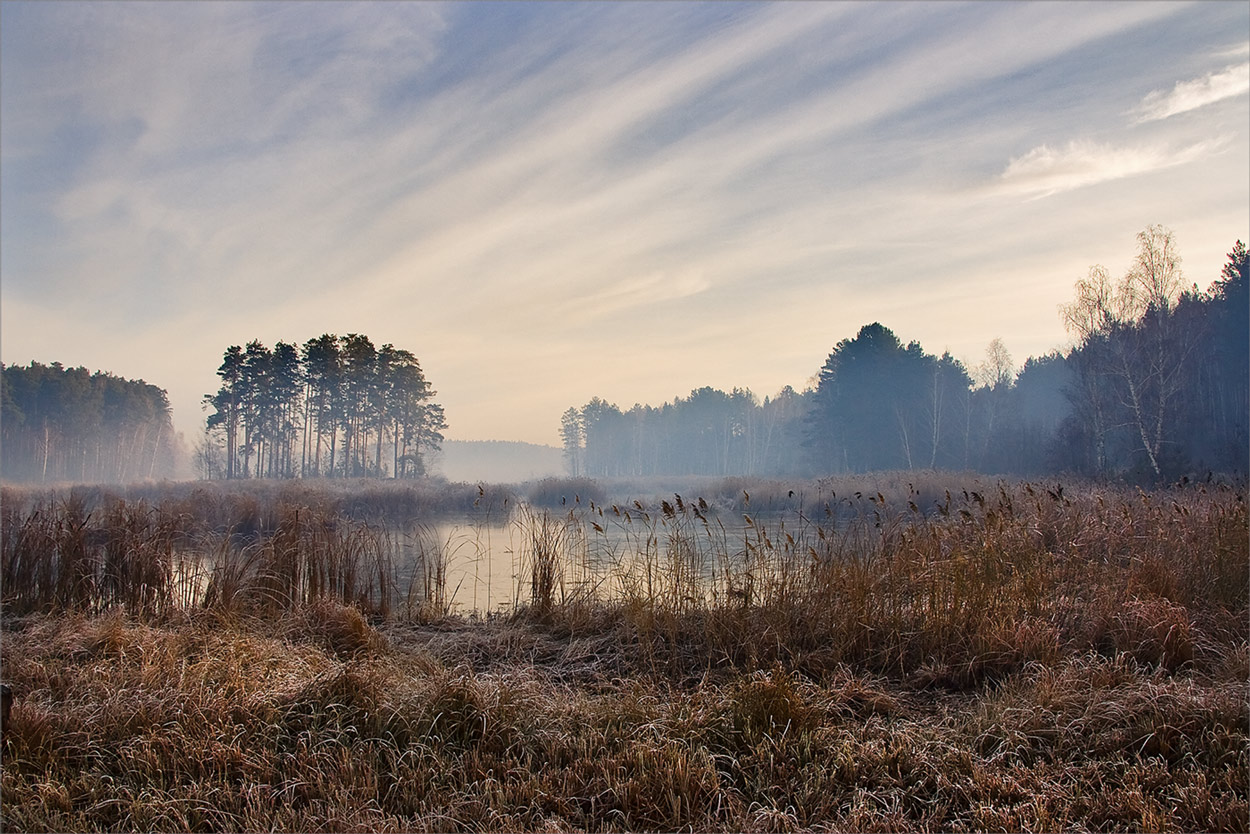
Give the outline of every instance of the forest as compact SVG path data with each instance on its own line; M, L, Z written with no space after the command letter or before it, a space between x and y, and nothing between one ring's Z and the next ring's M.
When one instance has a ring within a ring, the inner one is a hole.
M1136 257L1119 280L1097 265L1075 285L1074 299L1059 312L1075 346L1028 360L1017 370L1001 339L991 342L981 363L972 369L948 354L932 356L916 341L904 345L894 332L876 321L836 344L810 388L800 392L788 386L761 402L750 390L702 388L658 406L637 404L626 411L598 397L562 414L561 435L567 469L574 476L724 475L811 476L890 470L955 469L1031 477L1060 473L1152 483L1217 473L1244 475L1247 469L1250 362L1246 245L1237 240L1219 277L1205 291L1184 282L1173 234L1155 225L1138 234Z
M36 481L119 482L172 477L177 473L183 450L171 424L171 412L166 392L141 380L126 380L102 371L91 373L84 367L66 368L57 362L47 365L32 361L28 366L0 366L0 442L4 448L0 461L0 476L9 481Z
M227 348L217 373L223 383L216 393L204 396L205 407L213 409L206 422L207 435L196 451L196 465L204 478L226 478L320 476L413 478L426 474L423 453L438 449L447 425L442 406L432 400L435 395L414 354L387 343L377 348L365 334L324 334L300 346L278 341L271 350L257 340Z
M1220 274L1205 291L1185 283L1173 234L1153 225L1138 235L1136 256L1118 279L1100 264L1075 283L1073 299L1059 311L1074 346L1027 360L1017 368L1001 339L990 342L983 361L971 368L947 353L937 357L876 321L836 344L809 386L800 392L789 386L762 400L750 390L701 387L658 406L636 404L627 411L599 397L563 413L560 429L566 469L574 477L721 476L818 476L888 470L946 469L1028 477L1060 473L1149 484L1216 473L1245 476L1250 455L1250 300L1247 296L1248 253L1238 240ZM204 397L206 434L193 453L195 471L202 478L421 477L448 424L415 355L360 334L324 334L299 345L279 341L271 349L258 340L228 347L218 370L220 389ZM2 477L11 481L117 482L175 476L186 454L173 430L166 393L153 385L100 372L35 363L2 368Z

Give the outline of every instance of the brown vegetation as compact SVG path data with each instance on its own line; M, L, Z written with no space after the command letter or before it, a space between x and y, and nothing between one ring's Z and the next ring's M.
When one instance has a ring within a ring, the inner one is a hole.
M463 618L423 603L439 572L406 583L379 525L278 501L242 534L237 518L218 529L201 520L222 509L148 498L89 501L5 493L3 677L23 694L5 727L0 795L4 830L1173 830L1246 830L1250 655L1247 514L1242 490L1198 487L1162 492L1008 484L970 489L844 490L812 484L794 516L768 520L750 508L796 497L735 484L735 496L605 506L578 501L571 514L524 514L528 602L506 616ZM216 596L188 607L175 591L179 555L191 544L210 547ZM594 558L614 567L588 578L584 564ZM725 523L741 509L746 527Z

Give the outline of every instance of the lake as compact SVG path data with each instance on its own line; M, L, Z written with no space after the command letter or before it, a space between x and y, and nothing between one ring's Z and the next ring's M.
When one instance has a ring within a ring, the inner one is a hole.
M687 504L680 511L666 502L659 510L613 507L580 508L563 512L520 505L507 514L449 520L391 529L400 596L429 597L454 614L500 612L544 596L557 604L585 594L601 599L665 597L671 595L700 599L741 592L743 583L775 581L810 559L833 554L832 544L845 544L846 526L825 518L820 525L796 511L758 515L706 512Z

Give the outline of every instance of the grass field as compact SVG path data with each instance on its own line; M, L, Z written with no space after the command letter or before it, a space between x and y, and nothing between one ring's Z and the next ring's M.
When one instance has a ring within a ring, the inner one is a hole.
M614 502L578 483L572 498L545 484L547 511L531 503L510 516L520 529L518 604L510 613L477 618L449 608L435 543L418 571L397 563L386 530L455 509L516 504L523 497L501 490L285 485L205 485L3 493L3 677L19 694L3 736L0 822L5 830L433 830L1080 830L1247 831L1250 548L1244 487L1194 485L1149 493L1117 487L999 483L932 475L817 484L709 484L704 496ZM580 581L588 559L612 568Z

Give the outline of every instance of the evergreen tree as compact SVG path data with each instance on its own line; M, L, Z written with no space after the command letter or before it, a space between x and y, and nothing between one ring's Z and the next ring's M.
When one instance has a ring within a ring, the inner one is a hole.
M224 383L216 394L205 396L205 404L215 410L207 418L208 444L198 452L205 469L212 469L217 459L211 440L219 435L225 438L224 471L227 477L291 477L295 475L383 475L390 469L396 477L414 477L424 474L423 452L438 449L447 425L442 407L431 400L434 394L414 354L388 344L376 349L368 336L323 334L300 347L279 341L271 351L255 339L244 348L229 347L218 373ZM383 450L390 442L391 466L383 462Z
M563 415L561 421L561 434L564 456L568 472L573 477L580 477L582 473L582 459L584 451L584 433L582 415L578 409L570 407Z
M140 479L174 476L178 468L180 449L172 427L171 412L165 391L141 380L125 380L103 372L89 373L84 367L66 369L59 362L48 366L33 361L29 366L0 366L0 444L4 448L0 463L0 476L15 481L127 482Z

